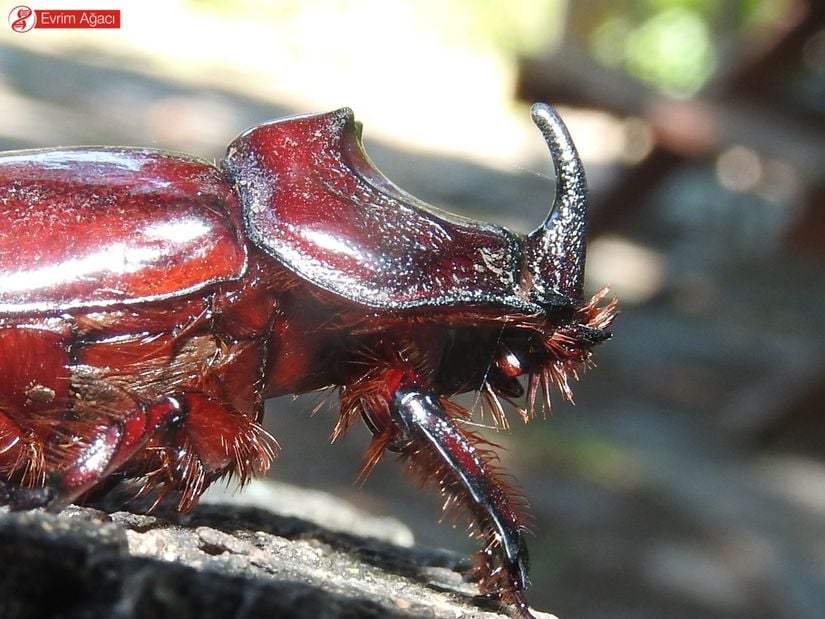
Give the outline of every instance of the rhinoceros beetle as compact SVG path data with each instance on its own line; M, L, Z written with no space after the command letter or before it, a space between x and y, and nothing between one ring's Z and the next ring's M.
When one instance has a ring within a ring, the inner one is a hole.
M113 480L132 485L136 495L176 501L177 510L189 510L212 481L229 476L244 482L267 471L278 446L261 425L265 398L337 388L341 408L333 439L361 417L374 435L363 465L366 472L389 450L421 478L436 485L445 497L445 508L466 511L482 542L475 572L481 591L512 605L520 616L531 616L523 592L529 581L522 499L502 481L491 446L465 426L470 413L449 399L462 392L480 390L497 426L508 425L502 402L512 403L525 422L548 403L554 384L570 400L569 378L589 362L592 347L606 339L616 302L603 303L604 292L585 302L582 291L587 217L585 173L566 128L551 106L536 103L531 113L550 149L557 176L556 198L546 221L528 236L443 213L398 189L372 166L361 145L361 127L349 109L283 119L253 128L236 139L218 166L190 156L139 148L63 148L3 153L0 159L0 501L17 509L44 507L55 510L111 488Z

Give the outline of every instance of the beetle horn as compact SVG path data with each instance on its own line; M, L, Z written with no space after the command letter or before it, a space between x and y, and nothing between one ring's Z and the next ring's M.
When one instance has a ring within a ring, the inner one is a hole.
M544 103L535 103L531 109L532 119L541 132L549 148L556 174L556 186L554 203L546 219L541 226L528 236L528 251L534 291L540 303L556 304L560 302L559 295L572 302L582 299L588 214L587 197L587 186L584 168L566 126L554 108Z

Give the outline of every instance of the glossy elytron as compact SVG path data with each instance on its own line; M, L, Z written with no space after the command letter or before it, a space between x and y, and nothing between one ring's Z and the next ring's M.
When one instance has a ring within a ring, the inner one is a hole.
M463 426L468 413L448 399L457 393L480 389L497 423L507 425L501 400L525 399L516 409L527 421L542 391L547 403L554 383L569 400L568 378L589 361L591 347L604 340L615 306L582 299L587 213L584 172L566 129L552 107L536 104L532 115L550 148L558 178L555 201L547 220L528 236L439 212L396 188L371 165L361 146L360 129L350 110L284 119L254 128L233 141L219 166L191 157L144 149L84 148L15 152L0 155L0 474L0 502L21 508L44 505L55 509L109 490L117 480L134 486L138 494L174 498L180 510L190 509L211 482L228 475L244 481L267 470L277 446L260 425L265 398L333 388L339 391L340 415L334 437L361 416L375 436L364 465L367 471L386 450L397 452L415 473L439 486L450 507L467 510L483 543L476 574L482 591L499 596L523 616L530 615L524 596L528 567L520 500L502 481L482 440Z

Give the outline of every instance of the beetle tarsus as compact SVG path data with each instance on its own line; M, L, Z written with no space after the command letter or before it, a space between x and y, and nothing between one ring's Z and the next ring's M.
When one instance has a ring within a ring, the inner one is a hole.
M509 601L515 612L515 617L518 619L536 619L529 606L522 591L511 593Z

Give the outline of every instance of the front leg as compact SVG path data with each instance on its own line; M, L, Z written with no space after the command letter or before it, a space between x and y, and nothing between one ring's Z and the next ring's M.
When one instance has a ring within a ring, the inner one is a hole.
M484 439L462 429L450 412L460 414L458 408L425 388L411 384L395 388L387 407L362 407L362 413L375 438L367 460L367 467L373 466L385 449L398 453L422 479L435 481L446 498L445 508L464 507L469 511L484 543L479 556L478 576L481 592L496 596L504 602L513 604L520 617L527 619L532 617L523 592L529 583L528 576L529 562L524 536L525 529L517 508L518 502L498 477L496 468L491 462L496 456L489 448L481 448Z

